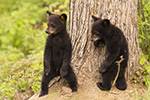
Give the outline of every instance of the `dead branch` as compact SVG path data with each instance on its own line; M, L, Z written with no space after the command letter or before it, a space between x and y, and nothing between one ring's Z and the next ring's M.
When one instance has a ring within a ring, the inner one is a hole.
M117 74L114 81L113 82L112 86L114 86L116 82L116 81L118 78L120 70L120 63L124 60L123 55L119 57L122 58L120 60L115 62L116 64L117 62L118 68Z

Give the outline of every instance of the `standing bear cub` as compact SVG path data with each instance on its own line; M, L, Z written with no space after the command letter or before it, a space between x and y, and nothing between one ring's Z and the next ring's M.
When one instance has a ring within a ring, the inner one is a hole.
M125 79L125 70L127 66L128 58L128 45L124 35L120 29L111 24L109 20L108 19L104 19L98 18L92 15L92 17L94 20L94 22L92 26L92 39L94 43L94 44L97 48L98 45L101 41L105 43L106 47L106 54L107 54L106 58L103 62L101 66L99 68L99 72L101 73L102 77L102 83L100 82L97 83L97 86L102 90L110 90L112 85L111 86L111 82L115 79L118 69L118 67L116 61L119 61L121 56L123 56L124 60L120 63L120 71L116 82L115 85L119 90L124 90L128 87L127 86Z
M67 15L65 14L60 15L54 14L48 11L47 12L48 19L47 23L48 27L45 32L50 35L48 35L45 47L44 56L44 72L42 77L41 88L41 92L39 96L40 97L44 95L48 94L48 85L51 80L55 77L60 75L62 77L66 79L69 84L69 85L73 92L77 91L77 83L76 79L75 74L72 69L70 65L70 61L72 53L72 47L70 38L66 30L66 25Z

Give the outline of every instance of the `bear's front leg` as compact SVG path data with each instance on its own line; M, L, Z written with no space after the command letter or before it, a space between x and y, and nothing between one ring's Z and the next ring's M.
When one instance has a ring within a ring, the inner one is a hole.
M116 51L113 51L109 50L109 52L107 49L108 54L108 55L99 69L99 72L102 73L106 72L110 66L114 63L116 63L114 61L116 60L119 54L120 50L121 49L116 49ZM107 48L108 48L107 46L106 50ZM113 48L113 47L112 46L112 48Z
M99 73L103 73L106 72L107 69L106 69L104 65L101 65L99 68Z
M46 43L44 54L44 73L47 75L49 75L51 68L51 61L52 53L51 49L47 44L49 43Z
M67 61L64 60L61 68L60 69L60 75L61 77L65 77L68 73L69 67L70 66Z
M46 75L47 76L48 76L50 72L50 68L49 67L45 67L47 68L44 68L44 72Z
M106 59L101 66L99 68L99 73L101 73L101 74L105 72L106 72L110 65L109 62L108 63Z
M68 68L61 67L63 68L60 69L60 75L61 77L65 77L68 73Z
M71 51L67 46L66 49L64 53L63 58L64 58L63 61L62 65L60 69L60 75L61 77L65 77L68 73L68 72L70 65Z

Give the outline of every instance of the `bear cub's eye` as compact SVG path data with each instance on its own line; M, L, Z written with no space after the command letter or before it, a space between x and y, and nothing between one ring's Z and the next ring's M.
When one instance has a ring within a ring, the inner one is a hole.
M55 25L53 24L50 25L52 26L50 27L55 28Z

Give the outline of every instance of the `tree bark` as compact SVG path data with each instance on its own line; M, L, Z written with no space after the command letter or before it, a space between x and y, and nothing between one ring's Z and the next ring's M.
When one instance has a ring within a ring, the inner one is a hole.
M70 0L69 11L69 22L68 27L73 46L72 65L74 69L78 79L78 82L83 83L87 83L84 81L89 81L89 79L95 80L100 78L100 73L99 75L98 69L102 63L105 58L105 45L101 44L99 48L95 48L93 44L90 40L91 36L91 27L93 23L93 21L91 17L91 15L96 15L98 18L101 14L103 19L110 19L111 23L120 28L123 32L128 42L129 52L129 57L128 66L126 70L127 79L128 77L132 75L138 67L139 51L140 51L138 41L138 25L137 12L137 8L138 0Z

